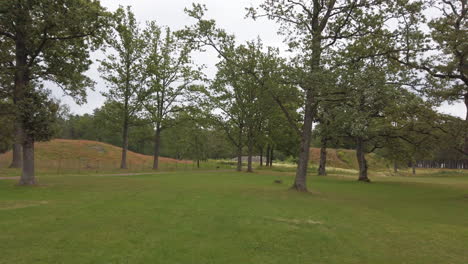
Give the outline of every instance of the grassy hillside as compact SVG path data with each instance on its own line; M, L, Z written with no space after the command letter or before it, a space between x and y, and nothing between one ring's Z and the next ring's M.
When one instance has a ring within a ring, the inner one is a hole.
M108 144L94 141L80 140L72 140L56 139L49 142L40 142L35 144L36 166L39 170L97 170L116 169L120 166L121 154L121 148ZM127 155L129 169L149 169L152 165L153 157L136 153L129 151ZM11 161L12 153L8 152L0 155L0 167L6 168ZM170 164L186 164L192 162L186 161L180 161L168 158L160 157L160 163L164 166Z
M356 152L354 150L336 149L327 149L327 165L330 167L348 169L358 169L358 165L356 156ZM373 153L366 155L370 170L371 169L382 169L387 168L388 161L384 159ZM319 164L320 156L320 148L310 148L310 160L312 164L317 165Z
M310 195L288 191L294 178L282 172L284 184L273 184L278 175L268 172L254 174L227 172L193 172L187 171L138 176L102 177L84 176L45 176L40 179L41 186L36 188L21 188L14 186L15 181L0 181L0 240L1 264L54 263L80 264L91 263L212 263L237 264L242 263L273 264L296 263L346 264L391 264L395 263L428 264L468 264L468 209L468 174L409 177L377 177L372 185L357 182L354 177L310 177Z

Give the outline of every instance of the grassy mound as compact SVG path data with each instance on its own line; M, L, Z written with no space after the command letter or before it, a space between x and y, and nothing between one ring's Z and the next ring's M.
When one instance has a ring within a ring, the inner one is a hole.
M46 170L95 170L116 169L120 166L121 154L122 148L100 142L84 140L74 140L56 139L48 142L39 142L35 144L35 152L36 168ZM153 157L136 153L128 150L127 157L127 162L130 169L149 169L152 165ZM11 151L0 155L0 167L7 167L11 161L12 155ZM186 164L192 162L186 161L181 161L164 157L160 157L160 162L164 167L164 164L173 164L177 163Z
M356 156L356 152L354 150L336 149L327 149L327 164L329 167L347 169L358 169L358 165ZM370 169L383 169L388 167L388 161L373 153L366 155L366 156ZM320 160L320 148L310 148L310 160L313 165L318 165Z

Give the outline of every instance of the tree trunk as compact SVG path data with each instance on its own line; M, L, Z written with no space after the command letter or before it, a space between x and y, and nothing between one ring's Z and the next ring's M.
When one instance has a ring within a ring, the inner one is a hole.
M200 166L200 161L201 160L197 159L197 167L199 170Z
M123 130L123 140L122 151L121 164L120 168L123 169L127 169L127 159L128 141L128 131L129 127L128 116L126 116L124 117Z
M242 147L240 144L237 149L237 169L235 169L239 172L243 171L242 170Z
M307 90L306 98L304 122L303 126L299 151L298 165L294 184L292 187L292 189L302 192L308 192L306 183L307 171L309 162L310 142L313 120L313 93L311 89Z
M22 134L23 134L22 124L17 112L17 116L15 119L15 143L13 144L12 153L12 162L10 166L8 167L13 168L21 168L22 166L22 142L23 138ZM14 98L14 102L16 106L16 104L18 100L15 94Z
M248 146L248 161L247 172L252 173L253 171L252 161L253 151L254 146L253 145L253 141L250 137L249 139Z
M237 171L240 172L242 171L242 137L243 127L241 124L239 127L237 151Z
M34 140L32 136L30 135L24 135L24 138L22 146L23 150L23 163L22 174L20 180L19 185L27 186L28 185L34 185L36 184L35 175L34 152Z
M416 165L414 161L411 163L412 169L413 176L414 175L416 175Z
M270 161L269 166L271 167L273 166L274 154L274 147L272 146L270 150Z
M158 170L159 168L159 164L160 146L160 137L161 131L160 126L161 125L157 124L156 129L154 140L154 146L153 165L153 170Z
M465 104L467 112L466 111L465 128L465 136L464 149L465 155L468 155L468 92L466 95L465 93L464 100Z
M398 173L398 166L397 161L394 161L394 165L393 163L394 167L394 173Z
M26 34L27 32L24 26L24 20L29 19L29 15L25 10L25 14L18 16L18 20L16 22L16 26L17 30L15 44L15 73L14 98L16 106L24 100L26 89L30 89L29 84L30 79L29 75L29 71L27 63L27 52L25 40L27 39ZM21 185L32 185L36 184L34 172L34 139L32 135L26 133L26 129L24 122L21 118L17 118L15 128L16 132L16 136L20 135L22 150L22 174L19 183ZM17 111L24 111L26 109L17 109ZM18 116L20 116L21 112L17 112Z
M322 139L322 144L320 152L320 161L318 171L318 175L321 176L326 176L327 174L326 170L327 154L327 139L328 138L324 137Z
M356 152L359 168L359 181L367 182L371 182L370 181L368 177L368 167L367 162L365 157L364 140L361 138L357 138L356 143Z
M15 142L12 147L12 162L9 167L10 168L22 168L22 147L21 140L22 136L18 135L15 135Z
M263 147L261 147L260 150L260 166L263 167Z
M265 164L268 168L270 164L270 144L267 144L266 157L266 164Z

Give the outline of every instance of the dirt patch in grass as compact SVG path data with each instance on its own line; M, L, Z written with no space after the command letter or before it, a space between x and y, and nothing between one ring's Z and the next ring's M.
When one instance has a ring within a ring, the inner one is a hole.
M45 205L49 203L48 201L1 201L0 204L0 210L8 210L19 209L37 206Z
M282 222L284 223L300 225L301 224L315 225L319 225L323 224L322 222L309 219L296 219L280 218L266 217L266 219L278 222Z

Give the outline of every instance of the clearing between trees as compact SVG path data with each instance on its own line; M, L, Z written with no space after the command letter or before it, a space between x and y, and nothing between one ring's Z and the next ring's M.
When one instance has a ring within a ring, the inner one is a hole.
M152 175L109 177L79 176L41 176L39 187L27 188L15 186L15 181L0 181L1 198L0 205L0 263L167 263L340 263L422 263L427 264L438 263L464 264L468 262L466 247L468 243L468 174L454 171L438 173L434 171L415 177L373 177L373 184L361 184L353 177L311 177L310 186L311 193L299 193L288 190L294 180L293 173L265 171L253 174L230 172L175 172ZM280 175L284 184L273 184Z

